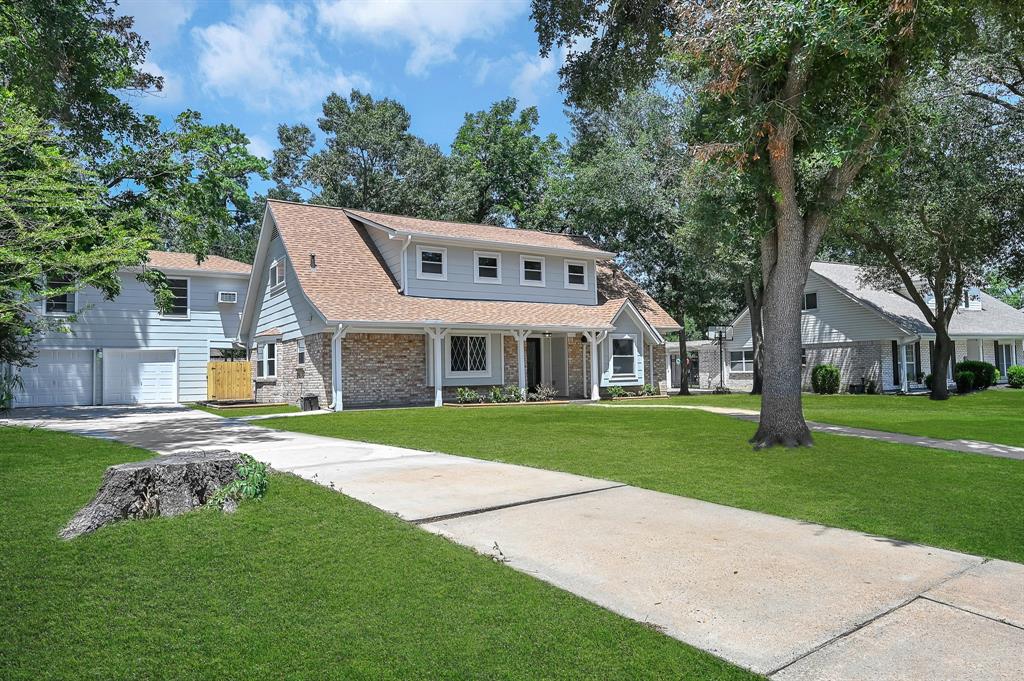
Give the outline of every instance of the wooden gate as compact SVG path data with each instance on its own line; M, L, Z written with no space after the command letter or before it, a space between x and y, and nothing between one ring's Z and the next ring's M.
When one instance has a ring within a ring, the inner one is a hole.
M226 401L231 400L253 400L252 364L248 361L210 361L207 366L208 400Z

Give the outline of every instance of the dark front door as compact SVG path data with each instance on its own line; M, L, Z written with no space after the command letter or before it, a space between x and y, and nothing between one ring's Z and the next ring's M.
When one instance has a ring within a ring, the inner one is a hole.
M698 353L694 352L690 352L689 379L689 386L694 387L699 387L699 368Z
M538 338L527 338L526 345L526 356L527 386L529 391L534 391L541 382L541 340Z

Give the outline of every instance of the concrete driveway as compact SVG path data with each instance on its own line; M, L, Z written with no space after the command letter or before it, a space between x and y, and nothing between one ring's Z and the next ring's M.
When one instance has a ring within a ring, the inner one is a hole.
M622 614L749 669L781 679L1024 679L1024 565L995 561L649 491L597 479L435 453L282 432L178 407L108 408L16 410L12 421L118 440L163 453L190 448L231 448L357 498Z

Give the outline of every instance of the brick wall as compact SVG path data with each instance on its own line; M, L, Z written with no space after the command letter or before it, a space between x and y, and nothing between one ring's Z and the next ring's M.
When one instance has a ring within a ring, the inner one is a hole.
M670 388L668 381L666 379L666 370L667 364L666 357L665 344L660 345L651 345L651 350L653 362L647 366L653 366L653 372L647 382L655 386L660 394L666 394Z
M349 334L343 340L342 355L343 385L343 403L344 407L433 404L434 388L426 384L426 336L414 334Z
M589 384L586 377L589 373L589 356L585 351L587 346L582 343L580 334L569 334L567 338L568 390L570 398L577 399L589 397Z
M502 335L503 361L503 368L504 384L516 386L519 384L518 373L518 351L517 344L514 337L510 335Z
M329 349L330 341L330 334L316 334L304 337L306 348L304 364L298 364L298 339L276 343L276 377L256 378L255 360L253 364L254 389L255 401L261 403L280 403L299 404L303 396L312 394L318 397L321 408L325 408L331 402L330 387L331 373ZM265 351L265 347L261 345L259 349L260 357Z

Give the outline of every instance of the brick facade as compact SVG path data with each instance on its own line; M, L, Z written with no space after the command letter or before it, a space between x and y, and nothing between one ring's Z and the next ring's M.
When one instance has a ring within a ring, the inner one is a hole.
M417 334L349 334L343 340L342 352L343 406L384 406L422 404L433 404L434 389L426 384L426 336Z
M581 342L581 334L569 334L567 340L568 386L569 397L575 399L588 397L588 382L585 374L589 373L589 355L586 351L588 346Z
M255 401L261 403L280 403L299 404L304 395L317 395L320 407L324 408L330 403L331 395L330 334L314 334L303 338L306 348L304 364L299 365L298 339L277 343L275 348L276 362L275 377L256 377L256 362L254 357L253 367L254 389ZM262 344L258 351L259 358L266 350Z

